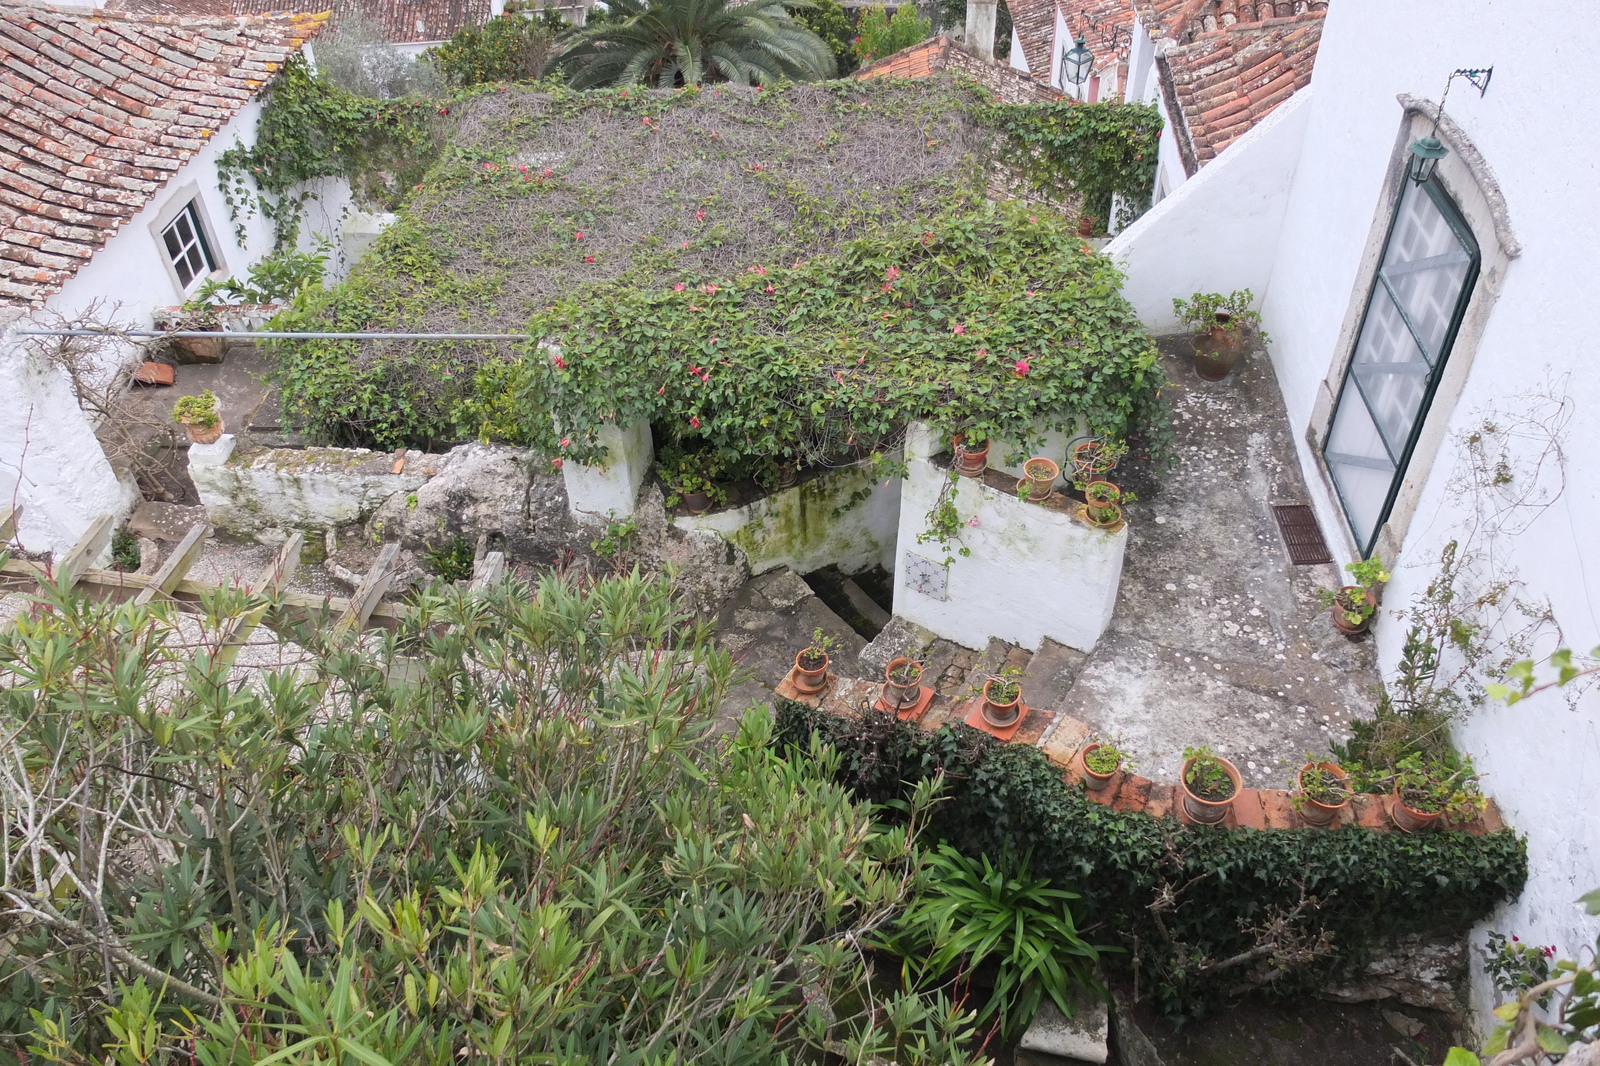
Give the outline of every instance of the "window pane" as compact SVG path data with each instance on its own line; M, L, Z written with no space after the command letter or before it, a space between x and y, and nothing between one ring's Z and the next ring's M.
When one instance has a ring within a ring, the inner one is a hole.
M1352 372L1360 383L1360 393L1389 446L1389 454L1397 459L1403 452L1426 393L1429 368L1387 291L1381 285L1375 290L1352 365ZM1344 402L1354 402L1358 399L1347 387Z
M1454 314L1459 296L1473 258L1427 191L1408 181L1383 263L1382 273L1411 322L1430 362L1436 362Z
M1324 456L1354 531L1364 550L1375 535L1384 515L1384 509L1395 474L1396 468L1364 404L1352 385L1346 385L1325 449Z

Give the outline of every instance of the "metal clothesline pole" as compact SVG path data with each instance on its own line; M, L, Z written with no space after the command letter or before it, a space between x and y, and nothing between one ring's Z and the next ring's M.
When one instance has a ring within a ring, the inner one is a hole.
M222 337L247 339L334 340L469 340L473 341L534 340L535 336L530 334L414 333L357 332L349 333L289 331L207 331L191 330L167 331L102 329L14 330L16 336L47 337L92 337L117 336L135 339L178 339Z

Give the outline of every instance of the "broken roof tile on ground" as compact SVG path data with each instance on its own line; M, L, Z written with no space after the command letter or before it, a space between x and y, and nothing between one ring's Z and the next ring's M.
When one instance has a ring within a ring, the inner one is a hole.
M59 289L118 229L144 208L173 175L244 107L266 82L323 25L325 14L245 19L138 18L40 6L0 4L0 304L38 305Z

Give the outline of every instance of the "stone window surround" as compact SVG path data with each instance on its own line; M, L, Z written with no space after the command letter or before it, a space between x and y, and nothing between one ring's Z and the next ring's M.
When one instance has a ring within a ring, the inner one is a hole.
M1512 231L1504 198L1490 168L1462 129L1432 101L1400 93L1403 116L1332 359L1317 394L1304 437L1317 474L1339 520L1336 535L1328 538L1336 553L1352 560L1361 557L1321 451L1335 411L1335 401L1351 361L1369 296L1407 169L1410 142L1427 134L1439 114L1437 134L1450 152L1439 163L1435 175L1462 213L1481 249L1480 273L1472 293L1390 513L1377 538L1374 554L1392 565L1397 560L1426 482L1446 437L1451 416L1463 390L1489 316L1503 286L1506 270L1522 250Z
M228 277L229 273L222 243L217 240L216 231L209 218L205 203L201 196L198 182L191 181L173 190L166 201L147 227L158 257L176 293L179 302L186 300L195 287L207 280ZM186 290L164 245L163 233L191 204L213 266L210 273L197 277Z

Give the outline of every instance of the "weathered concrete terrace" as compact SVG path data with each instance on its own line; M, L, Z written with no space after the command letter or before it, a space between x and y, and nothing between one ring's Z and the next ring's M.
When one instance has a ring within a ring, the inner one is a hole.
M1255 352L1223 383L1204 383L1191 370L1186 339L1162 346L1171 378L1177 465L1160 473L1133 455L1114 474L1120 485L1140 495L1126 510L1132 532L1111 627L1089 655L1049 642L1033 653L994 641L985 649L962 649L896 619L866 648L790 573L757 577L719 616L723 640L753 674L729 701L729 710L765 697L778 685L816 625L847 638L834 659L836 673L877 680L891 655L913 652L927 664L924 681L941 694L923 723L934 728L1006 661L1024 668L1024 702L1057 714L1024 726L1015 740L1042 744L1057 758L1070 757L1089 732L1120 739L1144 777L1176 782L1185 746L1206 745L1236 762L1248 787L1283 788L1307 752L1326 752L1329 742L1346 738L1351 718L1370 715L1377 681L1369 638L1353 642L1337 633L1320 607L1317 589L1342 584L1337 565L1292 566L1270 509L1274 504L1308 502L1270 362Z

